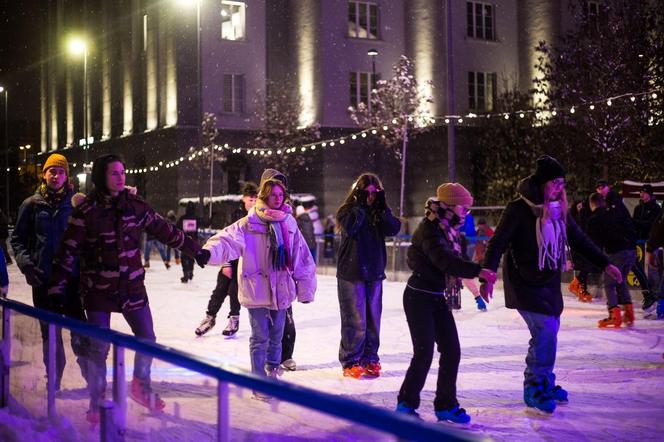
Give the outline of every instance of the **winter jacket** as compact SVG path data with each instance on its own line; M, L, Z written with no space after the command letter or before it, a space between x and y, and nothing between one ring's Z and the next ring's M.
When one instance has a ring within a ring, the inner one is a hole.
M536 217L527 202L520 197L508 203L503 213L493 236L489 242L483 267L496 271L503 253L503 276L506 307L559 317L562 312L563 304L561 289L561 269L554 270L547 268L540 270L538 264L539 251L536 236ZM593 264L602 269L610 263L608 257L602 253L578 227L572 217L568 213L566 233L569 246L580 253ZM542 204L543 200L539 187L531 176L521 181L517 189L519 193L535 204Z
M108 197L99 199L89 196L74 210L53 263L53 273L49 282L49 295L62 294L74 258L79 256L81 265L80 290L86 310L121 312L143 308L148 302L144 281L145 271L142 265L140 247L141 234L145 231L171 248L179 249L188 256L194 257L200 246L154 211L143 199L124 190L115 198Z
M267 308L271 310L286 310L296 298L299 302L313 302L317 284L315 275L316 267L310 252L297 226L295 219L289 214L284 221L288 230L288 242L292 257L292 269L273 270L270 255L269 224L259 218L254 207L247 216L227 227L209 239L203 247L211 252L209 264L218 265L239 258L238 271L238 292L240 304L247 308Z
M663 210L653 225L650 232L649 238L646 244L646 250L649 252L653 252L659 248L664 246L664 210Z
M314 230L314 225L310 217L306 212L302 214L298 215L296 219L298 227L303 236L308 247L312 249L316 248L316 240Z
M649 236L652 226L662 210L655 200L653 199L647 202L642 201L635 207L633 215L633 221L636 229L637 239L642 240L647 240Z
M412 240L407 252L407 262L409 267L413 272L407 284L413 288L431 292L442 293L446 287L446 275L470 279L478 276L481 269L479 264L462 259L454 250L453 245L446 236L444 231L440 227L438 220L432 220L425 218L420 222L413 235Z
M394 216L389 208L374 216L372 210L368 207L353 204L341 208L338 214L338 221L341 233L337 267L337 278L348 281L378 281L386 278L384 271L387 260L385 237L397 235L402 223Z
M190 203L187 207L184 215L179 218L177 223L177 227L185 233L190 238L197 242L199 241L199 230L202 226L200 218L195 215L195 209L194 205Z
M601 249L610 254L626 250L634 250L636 246L636 234L631 219L627 219L618 211L609 211L604 207L597 207L588 220L587 233L593 242Z
M52 261L61 239L68 225L68 221L73 209L71 200L74 193L72 190L66 190L57 207L52 206L38 190L33 195L24 200L19 209L17 221L10 240L18 266L23 273L31 266L38 268L44 272L45 281L51 276ZM78 273L78 264L74 261L72 271L75 277Z

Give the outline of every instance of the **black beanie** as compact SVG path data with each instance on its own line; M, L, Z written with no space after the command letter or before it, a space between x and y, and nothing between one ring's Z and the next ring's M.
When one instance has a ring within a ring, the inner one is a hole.
M124 161L119 156L112 154L106 154L95 159L92 167L91 180L94 186L94 191L98 194L109 193L106 184L106 172L108 164L118 161L124 165Z
M258 195L258 188L256 184L250 181L246 181L242 189L242 196L246 196L255 197Z
M557 178L564 178L566 172L557 160L552 157L547 155L543 155L536 160L536 170L533 176L540 185Z

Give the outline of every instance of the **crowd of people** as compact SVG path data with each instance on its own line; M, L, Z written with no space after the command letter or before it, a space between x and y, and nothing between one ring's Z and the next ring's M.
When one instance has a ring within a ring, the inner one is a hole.
M385 239L402 231L402 221L391 212L380 177L372 173L362 173L352 184L335 214L327 218L324 233L316 211L291 206L288 176L274 169L265 169L258 185L246 181L242 190L242 201L228 225L201 245L199 232L203 224L191 202L179 219L171 210L164 219L132 188L125 185L125 166L121 158L110 153L93 161L91 191L76 194L69 182L69 164L63 154L51 154L44 164L42 184L21 205L10 241L17 264L31 288L35 307L51 310L108 329L112 313L121 313L136 337L155 342L152 314L144 281L152 248L156 247L167 269L171 267L171 251L182 268L182 284L193 280L195 264L221 266L203 320L195 330L197 337L210 332L226 297L230 301L228 324L221 334L230 338L238 332L241 307L245 308L250 326L249 350L252 374L274 378L297 367L293 355L296 334L292 303L315 301L317 237L325 233L323 257L334 253L333 235L339 237L336 279L341 324L338 358L343 378L372 380L381 376L380 341L383 284L387 259ZM664 315L662 284L662 248L664 244L664 218L650 186L644 185L633 217L605 180L597 183L597 192L568 206L564 167L550 155L538 158L533 174L522 180L494 230L481 217L476 228L471 213L473 195L460 183L442 183L424 204L424 215L414 232L406 256L411 271L403 295L403 305L414 353L396 399L396 411L415 417L436 347L440 352L434 406L437 420L465 424L472 419L458 401L456 387L461 351L453 310L459 309L464 285L473 295L478 309L487 311L501 260L506 307L518 311L530 333L522 395L529 409L551 414L559 403L570 401L568 391L556 384L555 365L560 318L563 311L562 276L573 261L576 274L570 288L583 301L593 301L588 291L588 274L602 273L609 316L598 323L603 328L634 324L634 311L626 280L630 271L639 272L635 249L637 242L645 242L646 272L637 273L644 295L642 309ZM99 421L99 406L106 393L106 362L110 344L72 333L70 341L90 397L87 418L93 425ZM136 353L129 397L152 410L162 410L166 404L151 388L151 357ZM59 389L66 361L62 336L57 334L55 386ZM0 294L7 296L9 253L0 253ZM48 324L41 324L44 360L48 371ZM255 399L270 401L267 395L255 390ZM469 244L468 237L479 238Z

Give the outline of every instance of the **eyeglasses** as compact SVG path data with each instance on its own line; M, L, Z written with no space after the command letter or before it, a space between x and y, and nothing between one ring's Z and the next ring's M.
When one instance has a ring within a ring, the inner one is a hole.
M454 207L453 205L453 209L458 209L460 215L464 215L464 216L470 213L471 211L471 209L467 207L459 205L455 205Z

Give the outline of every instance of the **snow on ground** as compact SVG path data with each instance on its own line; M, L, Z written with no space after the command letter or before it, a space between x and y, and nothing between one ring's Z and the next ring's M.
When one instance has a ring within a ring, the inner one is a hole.
M525 325L516 312L505 308L502 293L499 287L487 313L477 312L470 293L463 299L464 309L455 314L462 346L462 357L458 381L458 399L472 417L472 424L465 431L499 441L524 440L533 441L626 440L660 440L664 427L664 321L643 320L639 317L633 329L599 330L595 323L607 313L602 300L582 305L569 294L561 323L557 363L557 381L570 392L570 403L559 407L552 417L540 417L526 413L522 398L522 376L529 335ZM317 297L314 303L293 305L297 332L295 356L299 370L283 374L283 380L389 409L395 408L397 394L412 354L410 339L402 306L403 282L385 282L384 289L380 355L384 373L376 380L358 380L343 378L337 357L340 327L335 277L319 275ZM227 339L222 334L228 309L228 300L219 315L216 328L203 337L195 337L194 330L203 318L218 268L195 269L194 280L184 285L179 280L181 273L177 265L168 270L153 259L153 267L147 270L146 280L158 342L216 362L225 362L249 370L248 340L250 332L246 311L241 312L240 330L235 338ZM356 438L333 420L314 418L300 409L276 408L279 417L265 420L246 417L249 423L268 439L274 436L272 425L287 421L294 431L306 423L310 433L298 433L300 439L328 438L331 430L341 441ZM432 404L437 370L437 357L422 394L421 416L427 421L435 421ZM31 304L30 292L15 265L10 267L10 298ZM174 383L192 375L154 363L153 379L160 378L165 372L172 373ZM176 416L190 413L191 402L168 403L173 397L164 394L168 409L173 406ZM131 333L121 315L113 315L112 329ZM244 400L250 413L270 411L261 404ZM210 402L210 422L215 422L214 400ZM190 380L204 391L207 383ZM86 393L79 388L78 393L83 404ZM134 359L127 357L128 374ZM76 370L72 361L67 370Z

